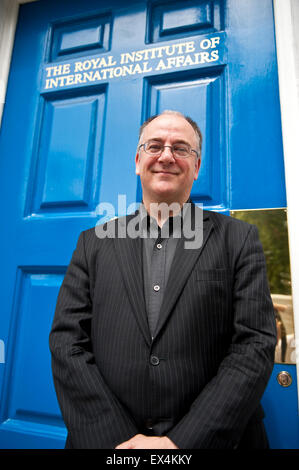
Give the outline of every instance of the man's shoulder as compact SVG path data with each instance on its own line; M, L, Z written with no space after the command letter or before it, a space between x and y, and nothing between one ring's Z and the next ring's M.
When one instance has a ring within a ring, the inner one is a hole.
M223 213L204 209L203 212L203 218L211 220L214 226L218 227L219 229L243 232L247 233L252 229L253 225L245 221L241 220L229 215Z
M108 221L101 223L97 223L92 227L88 229L82 231L80 234L84 239L87 243L92 242L98 240L109 239L117 237L117 231L121 228L127 226L129 221L137 215L137 211L133 213L128 215L113 218Z

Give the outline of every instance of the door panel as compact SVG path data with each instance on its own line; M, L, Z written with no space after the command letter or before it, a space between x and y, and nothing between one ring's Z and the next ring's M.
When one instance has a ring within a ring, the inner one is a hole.
M189 73L187 77L185 72L178 75L168 75L154 79L145 80L146 92L145 110L147 110L146 117L156 114L166 109L177 109L192 117L199 125L205 137L203 141L203 147L202 151L204 155L198 179L194 183L191 195L194 201L203 201L210 206L227 208L227 199L225 189L227 185L226 177L227 173L226 162L220 143L224 140L225 132L225 110L224 93L225 73L224 68L217 68Z
M100 183L100 159L106 96L105 89L102 87L89 93L83 93L78 90L74 93L42 100L40 105L41 109L39 121L35 127L38 134L37 142L36 157L32 162L32 180L28 185L31 190L29 196L27 217L33 214L65 213L70 212L91 212L95 207L97 202Z
M125 210L117 207L119 193L126 195L127 205L141 199L140 183L135 174L134 160L139 126L147 117L164 109L176 109L189 115L199 123L203 133L203 159L200 175L192 191L192 198L207 208L229 214L229 210L286 207L272 5L271 0L157 1L136 0L127 2L90 0L40 0L33 3L21 5L0 136L0 191L3 204L1 240L3 248L3 267L0 285L4 301L0 324L1 349L5 344L5 362L0 360L0 447L63 447L66 433L59 410L52 381L48 337L59 288L80 232L95 225L98 219L97 207L100 202L111 202L120 216ZM289 410L295 412L297 405L294 393ZM267 413L272 417L272 403Z

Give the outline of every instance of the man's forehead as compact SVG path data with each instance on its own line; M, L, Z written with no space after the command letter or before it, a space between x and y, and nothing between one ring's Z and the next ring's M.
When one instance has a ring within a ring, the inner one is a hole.
M180 116L170 115L165 114L157 117L146 126L143 132L148 136L152 134L159 133L175 132L183 135L187 137L196 139L195 131L187 120Z

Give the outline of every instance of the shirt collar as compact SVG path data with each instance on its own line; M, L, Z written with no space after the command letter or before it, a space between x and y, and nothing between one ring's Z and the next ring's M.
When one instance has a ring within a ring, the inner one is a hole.
M187 210L190 210L191 198L190 200L190 196L184 204L179 214L173 217L169 217L165 222L161 229L158 225L156 219L150 216L145 207L142 201L139 207L139 211L141 232L141 238L166 238L170 237L179 238L182 232L182 225L187 211L183 210L184 205L188 203Z

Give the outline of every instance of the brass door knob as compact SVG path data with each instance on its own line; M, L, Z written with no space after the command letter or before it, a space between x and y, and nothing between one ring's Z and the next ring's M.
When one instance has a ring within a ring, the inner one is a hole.
M287 387L291 385L292 381L292 378L290 374L286 371L281 371L277 376L277 380L279 384L283 387Z

